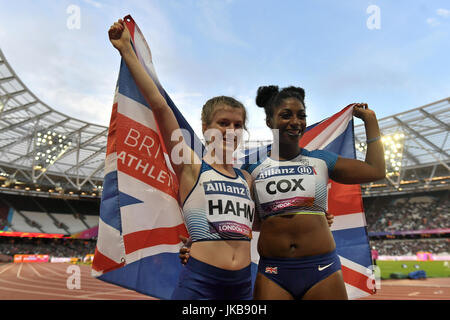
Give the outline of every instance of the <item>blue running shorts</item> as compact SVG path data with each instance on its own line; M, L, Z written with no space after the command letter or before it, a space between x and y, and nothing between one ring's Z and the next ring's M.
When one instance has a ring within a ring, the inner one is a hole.
M313 286L320 281L326 278L335 272L341 269L341 263L335 249L333 251L325 254L296 258L267 258L261 257L258 266L258 272L276 283L291 294L296 299L301 299L306 292Z
M196 259L191 256L181 272L177 286L174 291L171 299L176 300L252 300L252 294L251 265L236 271L223 269L207 264Z

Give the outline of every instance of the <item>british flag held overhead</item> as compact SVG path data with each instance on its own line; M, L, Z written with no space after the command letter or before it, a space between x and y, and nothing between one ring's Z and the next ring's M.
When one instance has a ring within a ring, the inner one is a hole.
M188 236L177 200L178 183L172 168L151 109L139 91L124 61L122 60L117 84L109 129L105 165L104 186L101 203L97 245L92 267L92 274L100 279L159 298L166 299L170 298L182 266L178 257L179 250L182 244L178 235ZM174 112L181 127L190 131L194 138L194 133L160 85L153 67L151 53L142 34L130 15L123 18L131 34L133 47L141 63L152 78Z
M328 204L328 212L335 216L334 222L331 229L336 243L336 249L341 261L343 275L349 299L355 299L375 293L375 287L373 283L372 262L360 185L346 185L337 183L330 179L329 183ZM322 149L333 152L345 158L356 158L356 154L353 127L353 103L331 117L319 123L308 128L300 142L301 147L310 150Z
M177 200L178 183L149 104L145 101L124 62L122 60L117 84L108 135L103 191L101 204L97 246L92 267L92 275L101 279L160 299L169 299L177 283L182 266L178 257L179 250L182 245L179 235L188 236ZM369 287L371 273L366 272L371 260L360 189L359 185L348 186L331 182L329 197L329 210L335 217L332 229L341 261L344 278L350 298L360 297L372 293ZM325 149L346 157L355 158L352 115L352 105L332 117L316 125L309 127L301 141L302 146L309 150ZM202 144L160 84L155 73L150 50L141 32L130 15L123 18L131 34L133 47L141 63L152 78L176 116L180 128L184 129L185 140L201 158ZM252 261L257 262L259 257L256 251L257 232L252 241ZM256 266L252 265L253 280L256 276Z

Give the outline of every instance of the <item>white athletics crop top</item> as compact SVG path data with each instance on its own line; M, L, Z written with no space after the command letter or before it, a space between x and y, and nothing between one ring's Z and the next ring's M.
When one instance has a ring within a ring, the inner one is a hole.
M322 150L309 151L303 148L299 155L290 160L274 160L268 157L254 164L248 165L243 167L254 177L254 185L255 201L258 213L261 219L284 214L324 214L327 209L327 188L329 173L333 170L338 157L336 154Z
M250 240L252 236L251 229L255 212L255 206L250 194L249 187L242 172L238 169L234 168L236 174L235 178L229 177L219 172L203 161L202 162L200 173L196 183L191 191L186 198L183 204L183 214L189 234L193 242L197 241L216 240Z

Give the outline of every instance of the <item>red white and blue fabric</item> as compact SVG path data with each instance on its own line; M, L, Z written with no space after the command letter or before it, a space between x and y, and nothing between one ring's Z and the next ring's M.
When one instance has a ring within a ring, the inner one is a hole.
M182 267L178 257L179 250L182 244L178 235L188 236L177 200L178 184L150 106L143 97L133 79L126 65L122 59L114 100L108 136L105 166L104 187L101 200L98 239L92 267L92 275L102 280L122 286L158 298L169 299L177 282L179 273ZM159 83L152 62L151 52L139 28L131 17L127 15L124 19L131 34L133 47L141 63L152 78L176 115L181 127L193 132Z
M329 183L328 204L328 212L335 216L331 229L336 243L336 249L341 261L343 275L348 295L350 299L360 298L375 293L374 279L369 241L360 185L346 185L338 183L330 179ZM356 155L352 116L353 108L353 103L331 117L315 125L309 127L300 142L301 147L310 150L321 149L333 152L342 157L355 159Z
M158 298L169 299L177 283L182 266L178 257L179 250L182 245L179 235L188 236L177 199L178 183L150 106L141 94L126 65L122 59L114 100L109 130L105 163L105 173L101 203L97 245L92 267L92 275L102 280ZM329 211L336 216L332 229L336 242L348 291L351 298L372 294L367 285L371 274L367 273L367 266L371 265L371 260L360 189L359 185L345 186L331 182L329 201ZM348 106L339 113L316 125L309 127L302 140L302 146L309 150L326 149L345 157L355 157L352 116L352 106ZM153 80L175 114L180 127L185 130L185 139L201 158L202 143L160 84L153 66L151 52L141 32L130 15L123 18L131 34L133 47L141 63ZM257 263L256 236L252 242L252 261ZM253 280L256 276L256 265L252 265Z

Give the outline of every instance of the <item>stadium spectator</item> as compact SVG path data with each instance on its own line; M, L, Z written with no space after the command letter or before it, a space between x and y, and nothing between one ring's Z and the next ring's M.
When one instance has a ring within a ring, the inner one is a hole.
M372 246L371 254L372 260L374 265L377 265L377 262L376 264L379 255L378 251L375 246Z
M87 254L93 254L95 251L96 241L76 239L52 239L20 238L0 237L0 253L8 256L12 256L16 254L48 254L57 257L83 257Z
M439 239L425 239L417 240L419 239L409 240L374 240L370 241L372 247L377 248L379 255L399 256L406 255L416 255L417 252L422 251L430 252L434 255L448 255L450 246L450 238L443 238Z
M429 198L433 200L429 202L398 202L394 204L391 198L390 203L374 206L375 205L365 207L367 223L369 232L398 231L414 230L433 229L448 228L450 225L450 202L447 197L446 199Z

